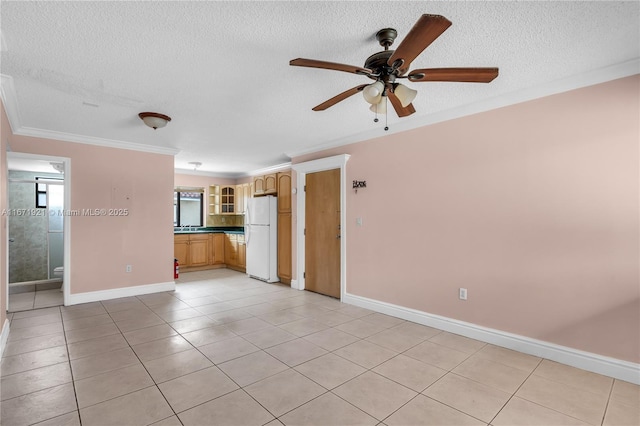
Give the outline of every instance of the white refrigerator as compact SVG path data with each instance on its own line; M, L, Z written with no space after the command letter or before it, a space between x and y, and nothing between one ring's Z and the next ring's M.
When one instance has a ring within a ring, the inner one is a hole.
M262 280L268 282L278 282L277 269L277 198L272 196L264 196L262 197L250 198L245 215L246 266L246 272L250 277Z

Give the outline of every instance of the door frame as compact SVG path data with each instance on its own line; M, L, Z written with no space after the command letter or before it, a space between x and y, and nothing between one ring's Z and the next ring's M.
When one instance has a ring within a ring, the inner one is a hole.
M64 181L63 185L64 191L64 204L63 211L69 212L71 204L71 159L67 157L45 155L16 152L7 152L7 163L10 158L15 158L50 161L51 162L62 162L64 165ZM67 307L67 303L70 299L71 289L71 282L70 278L71 274L71 222L69 214L63 213L63 257L64 255L63 264L64 269L63 276L63 304ZM6 244L7 267L5 272L7 285L6 288L6 299L8 308L9 292L9 274L8 270L9 254L9 236L7 227L7 240L3 243ZM8 185L8 175L9 171L7 166L6 174L7 183Z
M306 261L305 254L305 239L304 230L306 226L306 195L304 190L306 183L306 174L311 173L335 169L340 169L340 207L341 211L340 218L341 233L340 248L340 300L342 300L346 292L346 270L347 264L346 249L347 245L346 196L346 164L350 157L349 153L334 156L292 165L292 169L297 173L296 203L297 209L295 217L297 224L296 230L297 252L297 259L296 263L297 267L297 279L291 281L291 287L300 290L305 290L305 281L304 274Z

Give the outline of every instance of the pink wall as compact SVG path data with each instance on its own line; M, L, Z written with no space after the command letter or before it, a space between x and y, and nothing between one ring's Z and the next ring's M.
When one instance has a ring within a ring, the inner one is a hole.
M0 101L0 211L7 209L7 177L6 158L7 146L11 133L10 127L3 103ZM7 302L6 298L7 290L7 215L0 215L0 332L4 324L6 317Z
M640 134L639 75L594 86L293 159L296 163L343 153L352 154L347 166L347 181L367 180L367 189L347 192L347 289L349 293L636 363L640 362L639 197L638 167ZM458 287L468 288L468 301L458 300ZM356 217L363 217L363 227L355 227Z
M173 186L173 156L110 148L45 139L13 135L11 139L11 147L14 152L59 156L71 158L71 209L128 208L129 214L123 217L95 216L85 216L71 217L71 282L70 289L72 294L150 284L173 282L173 213L172 208ZM125 273L126 264L132 265L132 273Z

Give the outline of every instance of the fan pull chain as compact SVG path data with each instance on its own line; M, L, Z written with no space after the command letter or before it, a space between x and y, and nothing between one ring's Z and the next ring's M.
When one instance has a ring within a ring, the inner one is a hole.
M388 100L385 96L385 103L387 108L385 108L385 126L384 130L387 131L389 130L387 118L388 118Z
M375 104L375 117L373 121L376 123L379 122L378 115L378 105L380 104ZM385 126L384 130L387 131L389 130L388 124L388 120L387 111L385 111ZM385 96L385 104L387 103L387 99Z

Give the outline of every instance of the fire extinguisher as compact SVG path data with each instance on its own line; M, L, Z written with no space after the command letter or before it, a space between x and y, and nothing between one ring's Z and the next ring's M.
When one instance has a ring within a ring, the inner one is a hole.
M178 259L174 259L174 279L178 279L179 277L179 264Z

